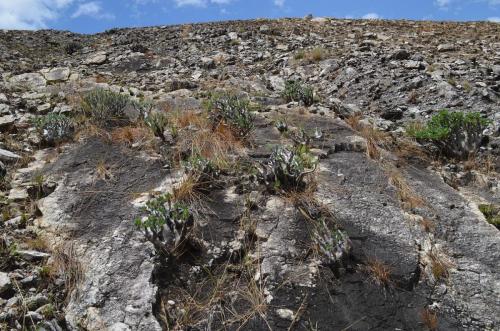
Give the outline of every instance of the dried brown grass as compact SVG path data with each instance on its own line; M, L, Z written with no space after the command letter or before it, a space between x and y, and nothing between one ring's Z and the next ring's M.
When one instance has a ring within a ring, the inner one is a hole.
M387 287L392 284L391 276L392 272L392 269L382 261L376 258L369 258L365 266L364 265L364 270L368 275L371 280L372 281L379 286Z
M422 322L427 329L431 331L434 331L438 329L438 319L437 314L428 308L426 308L420 313L420 317L422 321Z
M389 183L394 186L397 192L398 197L402 204L404 209L411 209L417 207L421 207L426 205L425 200L416 193L408 184L399 171L395 168L389 167L386 171L389 177Z

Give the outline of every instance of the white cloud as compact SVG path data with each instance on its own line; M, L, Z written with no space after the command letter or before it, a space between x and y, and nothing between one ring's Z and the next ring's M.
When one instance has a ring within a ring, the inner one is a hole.
M451 5L452 0L436 0L435 3L438 7L443 8L443 9L449 7L450 3Z
M367 19L371 20L380 19L381 17L376 13L369 13L364 15L363 14L362 19Z
M285 0L274 0L274 4L279 7L284 7L285 3Z
M84 3L80 4L77 9L71 16L73 18L77 18L83 16L89 16L94 18L103 19L112 19L115 17L112 15L107 13L103 13L102 11L102 7L100 3L95 1L90 1L92 2ZM59 1L63 1L65 0L61 0Z
M205 7L209 4L226 5L232 2L234 0L175 0L175 2L178 7L189 6L201 7Z
M0 29L27 29L29 30L43 28L47 28L47 22L56 19L64 8L71 4L75 0L0 0Z
M487 21L496 23L500 23L500 17L489 17L487 20Z

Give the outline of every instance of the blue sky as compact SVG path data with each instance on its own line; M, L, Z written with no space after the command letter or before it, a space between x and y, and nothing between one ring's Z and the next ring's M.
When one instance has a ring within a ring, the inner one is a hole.
M161 25L222 20L257 18L302 17L308 14L341 18L416 19L469 21L486 20L500 22L500 0L325 0L0 0L0 29L33 29L48 28L66 30L82 33L93 33L116 27L127 27Z

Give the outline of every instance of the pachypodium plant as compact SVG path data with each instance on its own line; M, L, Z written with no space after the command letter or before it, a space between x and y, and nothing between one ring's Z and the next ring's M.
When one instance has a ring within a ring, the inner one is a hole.
M464 113L462 112L451 112L447 110L441 110L437 115L433 116L426 126L421 129L411 131L411 135L417 139L430 141L434 144L447 156L464 159L479 149L483 138L483 131L490 122L486 119L482 118L479 112Z
M326 261L328 265L334 265L342 262L350 253L352 249L352 244L347 234L335 227L333 229L328 226L325 218L321 218L315 222L317 222L313 235L313 237L318 246L319 251Z
M285 83L285 88L282 94L283 98L288 102L294 101L303 103L305 107L306 106L310 106L314 104L314 91L312 87L308 85L304 84L299 81L295 80L290 80Z
M50 114L43 116L38 117L33 120L35 126L42 137L43 141L48 145L52 145L71 139L74 133L74 124L71 118L68 117L63 114L50 113Z
M245 137L254 129L254 117L251 112L250 107L250 103L248 99L242 98L236 95L225 93L226 94L214 95L209 102L209 107L211 115L212 121L217 124L223 122L229 125L239 137Z
M261 168L261 176L268 187L277 190L299 190L305 187L304 176L315 171L318 161L317 157L313 156L306 145L301 144L294 147L287 147L279 146L274 150L266 164L263 164Z
M143 232L147 240L151 242L159 254L164 257L168 257L180 247L187 242L190 231L194 224L194 218L187 206L181 203L173 202L171 194L164 194L147 202L145 206L142 210L147 214L145 217L136 219L135 224L139 230Z

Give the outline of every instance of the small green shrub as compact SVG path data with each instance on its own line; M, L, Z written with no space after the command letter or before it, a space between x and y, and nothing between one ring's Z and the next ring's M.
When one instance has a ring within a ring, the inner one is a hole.
M50 114L43 116L38 117L33 120L33 123L38 131L42 138L43 142L49 145L54 145L61 142L66 141L71 139L74 133L74 124L71 118L68 117L63 114L50 113Z
M145 206L142 210L147 213L146 217L136 219L135 224L144 234L147 240L151 242L159 254L165 257L169 255L181 245L185 244L189 233L194 223L194 218L186 205L178 202L173 203L171 194L164 194L147 202Z
M93 122L98 125L104 127L111 127L125 125L131 121L127 115L127 108L132 108L136 110L139 108L138 102L133 101L129 96L99 88L89 92L83 97L82 104L82 108L85 114L90 117Z
M161 138L165 142L165 138L164 133L168 126L169 126L169 122L168 118L166 114L162 112L152 112L148 114L144 120L146 124L151 130L155 136Z
M210 111L212 121L217 124L221 122L224 122L232 128L238 136L245 137L254 129L254 117L252 114L249 100L235 95L224 93L226 94L213 95L208 104L208 107Z
M462 112L450 112L447 110L442 110L430 120L424 128L420 129L416 129L407 133L418 139L430 141L436 145L445 155L464 159L479 149L483 136L483 131L489 121L482 118L480 114L475 112L465 114Z
M299 145L292 148L289 148L280 146L275 149L271 155L267 163L261 168L261 176L268 187L277 190L296 190L304 188L305 184L303 179L306 174L313 172L316 168L318 161L318 159L312 155L306 145Z
M484 215L488 223L489 223L500 229L500 207L495 207L494 205L488 204L481 204L483 205L479 205L479 209Z
M303 84L299 81L290 80L285 83L285 89L282 95L284 99L288 102L292 102L293 101L302 103L306 106L311 106L314 102L314 91L312 87L308 85Z

